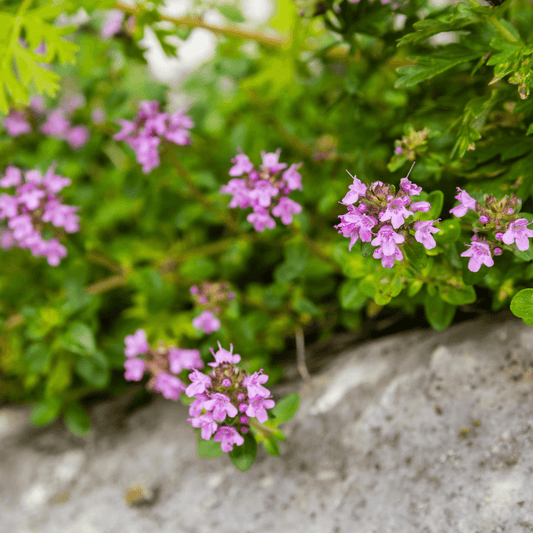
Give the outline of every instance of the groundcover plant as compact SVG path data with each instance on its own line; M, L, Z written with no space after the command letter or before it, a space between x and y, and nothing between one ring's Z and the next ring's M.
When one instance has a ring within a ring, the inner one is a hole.
M273 399L270 389L284 374L279 355L296 341L301 355L304 338L321 341L342 330L360 331L366 320L417 315L438 331L447 328L457 316L507 308L533 326L533 266L531 197L533 193L533 75L533 5L527 0L506 0L497 6L478 0L445 4L426 1L275 0L265 21L248 19L249 3L195 3L183 16L173 16L162 1L127 3L108 0L5 0L0 6L0 241L2 252L0 287L0 401L33 403L31 422L45 426L61 416L70 430L83 436L91 429L86 407L97 394L116 395L132 387L151 389L189 406L189 421L198 435L198 453L207 458L227 453L240 471L252 466L260 442L268 453L278 456L284 436L279 426L295 416L299 395ZM164 84L152 75L147 60L147 41L166 63ZM193 68L191 52L202 34L213 47ZM298 366L307 377L303 358Z

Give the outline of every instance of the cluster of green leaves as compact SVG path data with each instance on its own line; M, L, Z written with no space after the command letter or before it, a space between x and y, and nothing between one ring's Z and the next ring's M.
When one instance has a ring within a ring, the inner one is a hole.
M76 65L56 65L53 75L61 76L65 93L47 103L54 106L76 92L83 92L88 103L73 118L91 126L91 141L76 153L63 141L42 136L38 131L14 139L0 132L0 170L9 164L43 170L57 160L57 172L72 179L73 185L63 190L66 204L81 206L82 231L67 238L68 256L56 269L20 250L10 250L0 266L0 316L5 325L1 336L0 399L36 402L33 421L44 425L62 413L69 427L82 434L88 427L82 404L88 393L123 391L123 338L142 326L152 344L160 340L186 348L199 348L206 359L212 346L233 344L250 373L263 367L275 382L283 373L272 357L284 351L297 328L304 326L307 339L324 339L340 330L359 330L366 319L398 310L425 318L434 329L446 329L459 311L499 310L532 282L531 254L510 246L491 268L472 274L461 254L472 235L473 215L457 219L448 214L459 186L478 199L487 191L498 197L514 192L523 201L522 212L531 212L531 98L524 99L530 79L527 63L533 19L533 7L525 0L510 0L500 8L461 4L438 9L424 0L412 0L403 7L401 22L389 6L374 2L325 1L306 10L311 16L301 16L290 0L278 0L278 9L268 25L291 40L279 48L254 46L235 37L221 37L215 58L192 73L178 90L192 102L188 111L195 123L191 146L164 150L160 167L144 176L127 144L113 140L117 120L133 118L142 99L171 103L177 91L153 80L137 44L142 26L102 42L97 14L69 37L77 48ZM422 197L433 205L431 212L418 214L419 220L441 219L436 248L427 253L418 242L404 248L406 259L388 270L370 255L371 247L356 244L349 253L347 240L332 228L346 209L338 204L351 184L346 168L368 184L379 180L397 185L417 158L410 179L424 188ZM302 162L303 189L290 194L304 209L291 226L256 233L246 218L249 210L227 209L229 197L219 192L239 147L259 166L261 150L282 148L282 162ZM205 280L229 282L237 297L221 314L222 328L208 337L191 326L199 311L192 304L188 288ZM157 11L147 9L138 14L144 24L157 25ZM98 108L108 117L103 125L91 124L91 115ZM406 157L393 159L397 141L410 147ZM455 42L441 45L433 36L453 32ZM16 18L17 6L8 3L5 12ZM276 441L266 440L267 451L276 451ZM162 41L172 28L160 25Z

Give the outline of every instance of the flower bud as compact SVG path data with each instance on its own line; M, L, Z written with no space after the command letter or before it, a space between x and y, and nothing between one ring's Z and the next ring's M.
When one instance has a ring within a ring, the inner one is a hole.
M250 419L246 416L241 416L240 419L240 423L243 424L247 424L249 420Z
M243 393L239 393L237 397L238 400L241 401L245 399L245 394Z
M248 407L249 406L245 403L241 403L239 406L239 411L242 412L246 412L246 411Z
M222 382L222 386L226 387L230 387L231 385L231 380L226 378Z
M481 217L480 215L479 221L484 224L487 224L489 222L489 218L487 216L483 215Z
M503 252L501 248L495 248L493 253L494 253L495 256L498 256L502 254Z
M240 428L240 433L243 434L247 434L249 430L250 429L246 426L244 426Z
M495 238L498 240L502 240L503 236L503 233L502 232L498 232L495 234Z

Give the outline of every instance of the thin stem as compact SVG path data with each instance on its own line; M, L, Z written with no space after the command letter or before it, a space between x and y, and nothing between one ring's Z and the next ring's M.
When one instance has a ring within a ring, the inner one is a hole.
M500 20L495 17L491 17L489 20L492 25L498 30L503 37L510 42L514 43L518 42L518 39L502 24Z
M231 26L218 26L206 23L200 17L174 17L168 16L158 13L160 20L168 21L178 25L190 28L204 28L216 34L220 34L233 37L252 40L265 45L277 48L285 46L289 40L259 32L247 30ZM134 15L139 13L139 9L119 1L115 4L115 8Z
M305 356L305 348L303 331L301 326L297 325L295 327L295 331L297 354L297 364L298 370L303 380L307 383L310 381L310 377L309 372L306 365Z
M96 253L90 252L85 256L89 262L102 266L113 272L119 274L123 273L123 267L118 263Z

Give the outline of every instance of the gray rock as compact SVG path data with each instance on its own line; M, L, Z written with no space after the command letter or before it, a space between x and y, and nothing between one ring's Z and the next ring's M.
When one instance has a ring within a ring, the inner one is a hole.
M303 400L297 416L284 427L288 440L281 444L282 458L274 458L260 450L255 464L244 474L236 470L226 456L205 461L196 456L196 437L186 420L187 408L159 397L130 414L124 397L93 408L95 429L86 440L69 435L60 422L41 430L29 427L20 416L24 409L13 407L0 409L0 533L233 533L237 532L338 533L484 533L533 531L533 488L529 482L533 466L533 329L504 313L460 324L442 332L416 330L365 343L332 357L330 366L306 384L291 383L273 389L276 394L300 391Z

